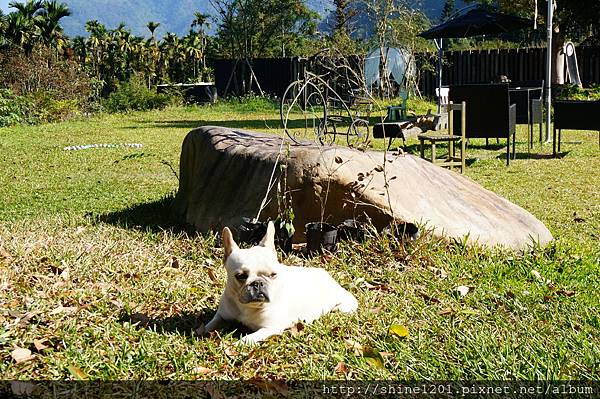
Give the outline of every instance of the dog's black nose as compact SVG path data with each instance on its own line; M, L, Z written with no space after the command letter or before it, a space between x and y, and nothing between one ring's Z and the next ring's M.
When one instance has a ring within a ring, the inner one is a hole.
M250 282L250 287L257 289L259 289L264 288L265 284L264 281L260 280L256 280L251 283Z

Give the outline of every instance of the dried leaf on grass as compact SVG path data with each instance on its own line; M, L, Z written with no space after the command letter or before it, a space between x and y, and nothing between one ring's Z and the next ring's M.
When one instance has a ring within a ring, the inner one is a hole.
M335 374L347 374L349 370L347 366L344 362L338 362L334 369Z
M26 312L25 314L15 313L11 314L11 312L9 312L10 315L17 318L17 324L21 326L23 326L27 324L32 318L38 314L40 313L36 311L32 311L34 312Z
M359 343L350 339L346 339L344 342L346 349L351 350L352 350L355 355L359 356L363 354L363 346Z
M68 367L68 371L70 372L72 376L79 380L86 380L89 378L87 374L78 367L73 365L69 365Z
M11 356L16 363L16 364L20 364L28 361L33 359L34 357L29 349L17 347L11 352Z
M206 270L208 276L211 281L217 283L219 280L214 269L211 267L207 267Z
M216 373L216 371L202 366L197 366L192 369L192 373L197 375L201 375L203 376Z
M235 345L228 342L223 341L222 344L223 349L225 354L230 358L236 358L239 354L239 353L236 348Z
M327 264L331 262L334 258L333 255L329 254L323 254L320 258L321 263L323 264Z
M376 281L364 281L362 285L363 287L369 289L367 290L384 291L388 292L393 290L386 284L382 282Z
M35 348L36 348L36 351L40 352L46 349L50 347L45 343L49 343L47 339L34 339L33 343Z
M557 291L557 294L560 295L568 297L571 297L575 295L575 291L562 289Z
M445 316L452 315L456 312L451 308L446 308L437 313L441 316Z

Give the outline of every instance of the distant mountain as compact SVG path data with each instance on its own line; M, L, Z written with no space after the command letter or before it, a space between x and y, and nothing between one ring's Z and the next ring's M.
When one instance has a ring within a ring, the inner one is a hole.
M161 24L157 31L159 37L169 31L183 36L189 31L194 12L199 11L206 14L214 15L215 11L208 0L69 0L60 0L69 6L72 12L72 16L64 18L62 23L68 36L85 35L85 22L95 19L112 29L123 22L134 34L148 36L149 32L146 27L147 22L154 21ZM414 0L415 7L421 8L432 21L438 22L445 0ZM329 16L334 7L332 0L305 0L308 7L315 11L324 19ZM11 11L8 7L9 0L0 0L0 10ZM463 7L463 1L458 0L457 7ZM210 31L214 33L215 25L213 21Z

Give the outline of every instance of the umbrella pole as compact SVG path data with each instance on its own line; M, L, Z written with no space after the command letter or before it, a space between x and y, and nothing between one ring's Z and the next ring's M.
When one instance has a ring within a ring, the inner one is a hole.
M437 67L438 93L438 104L437 113L441 115L441 104L442 98L441 94L442 84L442 69L443 55L442 42L442 38L439 38L439 42L434 39L435 44L438 48L438 62Z
M546 71L546 128L545 143L550 143L551 113L551 81L552 77L551 73L552 69L552 36L553 4L554 0L547 0L548 5L547 14L547 19L546 23L547 27L547 48Z

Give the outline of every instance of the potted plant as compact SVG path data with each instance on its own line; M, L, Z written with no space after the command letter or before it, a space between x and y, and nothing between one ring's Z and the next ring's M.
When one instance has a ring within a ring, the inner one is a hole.
M364 223L358 221L354 219L346 219L337 227L338 231L338 240L352 240L360 243L364 242L365 238L365 228Z
M309 254L318 252L319 254L324 250L331 252L336 251L337 237L337 228L330 224L322 222L312 222L305 225L307 242L307 250Z

